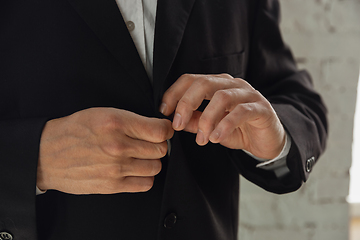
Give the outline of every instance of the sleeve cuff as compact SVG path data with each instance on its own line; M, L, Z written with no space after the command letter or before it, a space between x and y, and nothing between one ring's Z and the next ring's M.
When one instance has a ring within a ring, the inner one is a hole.
M261 162L256 165L257 168L261 168L265 170L272 171L274 171L275 175L279 178L283 177L284 176L291 171L288 168L286 163L286 159L289 153L291 146L291 139L287 133L286 132L286 137L284 146L282 150L278 156L273 159L267 160L269 159L265 159L259 158L255 156L249 152L245 150L242 150L246 153L255 159Z
M282 150L278 156L273 159L270 160L266 159L259 158L255 156L254 157L251 153L247 153L250 155L254 158L259 161L261 161L261 163L257 164L256 167L262 167L275 165L275 162L280 160L284 158L286 159L286 158L289 153L291 146L291 140L288 134L286 132L286 137L284 146Z
M46 193L46 191L44 191L40 190L36 185L36 195L40 195Z

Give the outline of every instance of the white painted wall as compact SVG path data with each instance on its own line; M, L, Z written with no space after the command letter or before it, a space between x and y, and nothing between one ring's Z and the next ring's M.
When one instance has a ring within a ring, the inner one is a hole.
M261 240L266 239L273 240L344 240L348 239L349 206L346 200L349 190L349 171L351 164L353 121L360 62L360 0L280 0L282 7L282 28L285 41L292 47L295 56L299 63L299 67L308 69L313 77L315 87L322 95L328 107L330 127L329 138L327 150L315 167L307 183L298 192L279 196L268 193L242 179L241 186L239 240Z
M354 125L354 135L353 139L352 160L352 165L350 171L350 190L348 200L351 204L360 206L360 93L359 95L360 89L360 84L358 84L357 92L358 92L356 104L355 116ZM360 217L360 212L356 213L354 212L353 214L359 217ZM360 82L360 74L359 77L359 81L357 82ZM357 211L360 211L360 209L358 206L359 210Z

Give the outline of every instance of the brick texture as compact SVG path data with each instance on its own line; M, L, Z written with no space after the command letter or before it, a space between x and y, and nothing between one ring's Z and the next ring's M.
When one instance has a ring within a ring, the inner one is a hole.
M264 239L273 240L345 240L349 238L349 207L346 199L349 189L349 169L351 165L351 157L353 122L360 62L360 0L280 0L282 8L282 21L281 26L285 41L290 45L297 60L299 67L309 70L313 78L315 87L322 95L328 107L330 128L328 146L326 151L315 167L307 183L298 192L279 196L266 192L241 178L239 240L260 240Z

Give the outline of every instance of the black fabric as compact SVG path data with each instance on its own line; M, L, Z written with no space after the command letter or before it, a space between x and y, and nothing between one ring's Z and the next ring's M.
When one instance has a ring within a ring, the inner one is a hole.
M309 177L304 167L308 158L314 156L316 160L324 149L327 132L326 110L319 96L313 89L310 77L306 72L298 71L290 51L283 42L279 30L279 6L277 0L159 0L155 33L153 86L150 82L115 2L99 0L3 0L0 9L0 168L3 172L0 176L0 231L10 232L16 240L95 239L201 239L216 240L237 238L239 173L262 188L275 193L284 193L296 190ZM194 134L183 132L176 133L172 140L172 152L171 157L163 159L163 170L156 178L154 187L148 192L136 194L91 195L76 196L54 191L35 197L36 168L41 132L46 120L65 116L80 110L92 107L113 107L128 110L145 116L164 117L157 111L163 94L183 73L195 73L208 74L226 73L245 79L271 101L293 142L287 163L291 173L283 179L277 179L273 173L255 167L256 161L239 150L230 150L219 145L209 144L204 147L196 146ZM164 228L164 221L174 221L174 215L176 219L171 228Z

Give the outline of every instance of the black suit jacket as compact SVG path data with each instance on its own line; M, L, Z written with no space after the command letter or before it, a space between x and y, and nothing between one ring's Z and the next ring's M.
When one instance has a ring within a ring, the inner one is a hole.
M3 0L0 9L0 193L0 231L10 232L16 240L55 239L217 239L236 239L238 212L239 174L263 188L274 193L285 193L298 189L307 178L313 162L317 160L324 148L326 135L326 110L319 96L313 89L309 74L297 70L290 51L283 42L279 30L279 6L277 0L158 0L155 35L153 85L149 80L119 11L114 0ZM235 77L243 78L269 99L292 139L292 145L287 162L291 173L282 179L277 179L273 173L255 167L256 161L239 150L230 150L219 145L209 144L204 147L196 146L194 134L177 132L172 139L172 155L163 159L163 171L156 177L154 186L149 192L133 194L93 195L76 196L54 191L35 197L36 171L40 138L43 126L47 120L65 116L80 110L92 107L113 107L128 110L142 115L161 118L158 108L163 94L183 73L198 73L207 74L228 73Z

